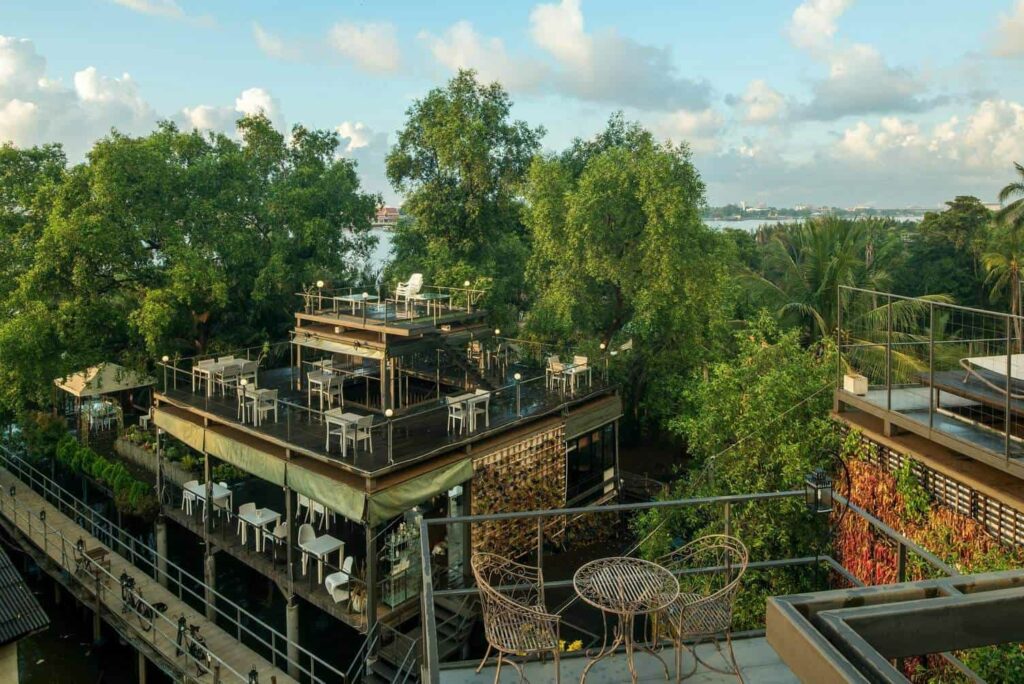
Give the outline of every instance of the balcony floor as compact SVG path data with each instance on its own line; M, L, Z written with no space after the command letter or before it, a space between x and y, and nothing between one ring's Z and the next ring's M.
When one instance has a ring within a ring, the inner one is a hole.
M741 669L744 681L760 684L794 684L800 681L782 661L764 637L734 640L734 650ZM587 675L588 684L620 684L631 680L625 658L621 653L597 663ZM466 663L451 669L441 669L441 684L488 684L494 680L495 668L491 664L478 674L474 672L477 663ZM640 683L666 682L660 662L648 655L637 655L636 662ZM683 680L688 684L702 684L735 683L738 679L732 675L717 673L699 665L696 672ZM561 682L578 682L587 661L585 657L566 657L561 660ZM526 678L533 682L554 682L553 667L549 659L546 663L531 661L524 668ZM712 644L704 644L697 647L702 659L717 666L725 666L725 661ZM500 682L519 682L518 674L512 667L504 666L502 670ZM688 673L693 666L692 656L686 653L683 659L683 673ZM673 664L673 650L669 648L661 654L672 670Z

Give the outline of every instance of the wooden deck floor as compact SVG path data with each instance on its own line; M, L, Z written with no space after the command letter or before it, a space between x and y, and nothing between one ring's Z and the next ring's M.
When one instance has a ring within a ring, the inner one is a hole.
M161 654L166 662L180 666L182 672L195 679L196 670L184 655L176 655L177 617L183 613L190 624L199 625L209 651L234 672L221 669L220 676L222 682L248 681L248 672L255 667L262 682L276 681L280 684L287 684L295 680L230 635L119 555L111 552L108 557L111 561L110 574L118 578L123 571L135 578L137 588L149 603L166 603L166 620L156 619L152 630L145 632L138 620L129 619L124 622L137 632L134 637L152 644L153 649ZM0 468L0 514L16 527L54 562L74 574L73 545L78 538L83 539L87 548L102 546L99 541L24 484L7 470ZM120 614L122 606L119 584L111 577L107 577L100 591L102 605L112 614ZM213 682L213 673L207 673L196 680L203 682ZM13 501L7 493L12 485L16 487L16 496ZM45 529L38 516L40 511L46 511Z

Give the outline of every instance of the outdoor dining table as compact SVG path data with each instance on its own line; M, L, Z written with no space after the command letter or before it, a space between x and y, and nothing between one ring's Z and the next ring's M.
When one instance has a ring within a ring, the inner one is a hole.
M192 391L195 392L197 383L205 379L206 383L206 396L213 396L214 385L213 381L217 374L221 373L224 369L233 365L242 365L243 359L232 359L221 362L215 361L206 364L196 365L192 367Z
M600 649L593 657L588 653L589 660L581 676L581 684L595 663L612 655L621 646L625 649L627 665L633 682L637 682L638 676L634 660L634 626L636 617L652 614L665 608L680 594L678 580L669 570L649 561L630 557L612 557L595 560L585 564L576 571L573 581L576 592L583 601L618 619L618 628L609 644L606 619L604 638ZM662 663L667 681L669 677L668 667L653 649L644 644L642 650L654 656Z
M318 583L323 584L323 565L326 558L329 554L336 550L338 551L338 567L341 567L342 561L344 542L328 534L325 534L299 546L304 553L316 558L318 565Z
M323 413L326 429L325 451L329 452L331 425L338 425L342 430L342 458L344 459L347 454L347 430L355 425L364 416L357 414L344 412L341 407L327 410Z
M267 526L277 523L281 519L281 514L267 508L260 508L253 511L238 514L239 519L246 523L242 528L242 542L243 546L247 544L247 531L249 526L254 527L254 533L256 552L262 552L264 545L264 538Z
M355 316L357 311L357 306L362 306L364 309L368 303L379 303L379 297L375 295L369 295L368 292L335 297L336 301L349 303L351 307L351 315Z
M223 507L229 510L232 510L232 491L228 488L214 481L211 485L211 494L213 505ZM200 500L205 500L206 494L206 483L188 483L183 487ZM206 513L206 508L204 505L204 520Z
M426 315L430 317L432 308L435 315L441 314L441 306L443 302L447 302L449 308L451 308L451 294L439 292L426 292L415 295L411 299L415 302L424 302L426 306Z
M484 404L484 408L485 426L489 427L489 411L490 391L483 393L466 393L452 397L452 401L462 404L468 417L468 429L471 432L476 430L476 408L480 403Z
M89 426L89 430L96 430L98 424L108 427L109 421L116 418L117 412L116 407L112 404L106 401L99 400L83 404L80 411L88 416Z
M253 425L258 427L260 424L260 418L259 413L256 409L260 398L267 394L271 393L275 390L268 388L258 388L252 385L239 385L238 399L239 405L238 412L243 423L245 423L246 411L250 403L252 406Z

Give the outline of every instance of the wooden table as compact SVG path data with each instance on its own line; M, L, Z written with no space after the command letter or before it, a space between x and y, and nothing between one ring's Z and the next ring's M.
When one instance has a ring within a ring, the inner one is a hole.
M312 541L300 546L303 553L317 558L318 568L318 583L323 584L323 563L327 556L336 549L339 553L338 564L339 569L342 564L342 559L344 542L330 535L323 535L316 538ZM306 572L306 565L304 562L303 567L304 576Z
M593 656L588 653L589 660L581 676L582 684L592 666L601 660L612 655L619 646L623 646L626 654L627 665L634 683L639 679L634 660L634 644L633 631L636 617L651 614L663 609L673 602L679 594L679 582L669 570L649 561L630 557L612 557L592 561L581 566L574 575L573 583L577 593L583 601L618 619L618 628L609 644L606 620L604 638L601 649ZM662 663L667 681L669 677L668 667L651 647L644 645L642 650L656 657ZM656 636L652 634L652 642L656 641Z
M247 530L250 525L254 528L255 543L257 552L261 552L264 546L264 542L263 538L268 525L277 523L280 520L281 514L267 508L261 508L254 511L243 513L239 513L237 517L245 523L242 528L242 542L243 546L247 544Z

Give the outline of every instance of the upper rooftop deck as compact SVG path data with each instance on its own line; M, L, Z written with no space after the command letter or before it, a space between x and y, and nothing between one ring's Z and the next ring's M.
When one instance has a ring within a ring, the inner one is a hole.
M158 372L157 402L178 407L239 431L250 439L330 464L362 476L379 476L444 454L546 415L558 415L594 398L611 393L605 360L568 356L565 365L552 367L549 360L555 351L533 343L493 336L483 339L468 336L435 337L399 356L362 357L344 353L345 348L312 349L294 341L205 358L168 360Z
M944 302L843 287L839 298L840 364L837 373L836 403L839 410L857 409L881 418L887 434L897 429L913 433L1024 479L1024 319L1006 314L953 305Z

